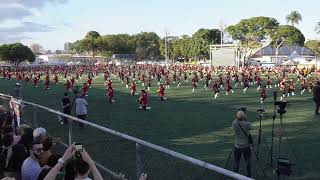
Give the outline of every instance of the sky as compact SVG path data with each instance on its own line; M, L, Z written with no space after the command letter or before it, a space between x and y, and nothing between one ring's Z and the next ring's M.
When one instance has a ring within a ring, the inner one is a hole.
M98 31L101 35L122 33L135 34L142 31L147 32L152 31L163 37L167 31L173 36L179 36L184 34L191 35L200 28L219 28L221 20L225 26L236 24L242 19L258 16L264 16L276 18L282 24L286 24L285 16L295 9L301 14L303 19L297 27L300 29L307 39L320 39L320 35L316 34L314 30L316 25L320 20L319 8L320 4L320 0L213 0L0 0L0 44L5 43L21 42L28 45L35 43L42 45L47 50L63 49L64 42L73 42L83 38L87 32L91 30Z

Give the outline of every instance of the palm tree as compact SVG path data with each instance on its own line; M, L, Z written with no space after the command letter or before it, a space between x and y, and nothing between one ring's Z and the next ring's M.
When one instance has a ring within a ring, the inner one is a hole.
M316 33L320 34L320 22L318 22L315 29Z
M291 13L286 16L287 23L291 23L292 26L296 25L294 24L299 24L300 21L302 21L302 17L300 13L297 11L292 11Z

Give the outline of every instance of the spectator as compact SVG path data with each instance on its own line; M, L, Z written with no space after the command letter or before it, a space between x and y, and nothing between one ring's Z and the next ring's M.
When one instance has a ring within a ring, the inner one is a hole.
M31 147L31 145L33 141L33 129L31 128L24 128L21 136L21 140L20 140L19 144L23 144L25 147L27 151L28 154Z
M49 167L44 167L46 168L43 168L38 177L37 180L43 180L46 176L51 170L53 168Z
M91 171L92 172L93 178L95 180L103 180L102 176L101 175L96 167L94 162L86 151L83 149L81 153L81 159L76 160L75 165L76 175L75 179L85 179L89 180L88 175ZM51 170L45 178L45 180L54 180L62 167L65 161L66 161L70 159L75 155L74 145L71 145L66 151L61 159L59 159L59 163Z
M86 119L87 113L87 108L88 104L86 100L85 101L85 96L83 93L83 95L77 98L76 101L76 114L77 118L84 120ZM78 125L83 128L84 126L85 125L81 123Z
M15 87L13 93L13 97L17 99L21 99L22 97L21 88L21 84L17 82L15 85Z
M66 114L71 115L71 102L67 92L66 93L65 91L64 96L62 99L62 103L63 113ZM68 123L68 118L64 117L63 122L60 122L61 124L66 123L64 124Z
M315 111L315 115L319 115L320 99L320 81L317 81L316 86L314 86L313 91L313 99L315 102L316 106Z
M39 163L40 154L43 152L43 146L40 141L34 141L31 146L30 151L30 155L23 163L21 170L21 174L22 180L37 180L38 177L41 171L41 167Z
M45 129L41 127L37 128L33 131L33 139L34 141L38 141L42 142L46 137L46 129Z
M43 151L40 156L40 164L42 167L46 165L47 165L49 157L52 155L51 149L53 145L52 138L48 137L46 137L42 142L43 147Z
M0 148L0 153L1 151L0 158L2 172L6 175L18 178L19 174L23 161L27 158L27 154L24 146L20 144L14 144L14 138L12 134L5 134L3 138L3 147Z

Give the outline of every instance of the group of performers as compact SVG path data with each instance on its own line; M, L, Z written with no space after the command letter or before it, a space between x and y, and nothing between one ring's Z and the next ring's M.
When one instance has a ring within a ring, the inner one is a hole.
M166 100L165 92L175 85L175 88L179 88L183 84L185 86L191 79L191 93L197 93L200 83L204 84L203 88L207 91L210 90L210 85L214 95L214 99L217 99L221 91L225 91L225 95L228 96L234 93L236 89L242 88L242 93L245 94L251 88L260 93L260 102L262 103L267 99L268 89L279 88L282 94L281 99L295 95L297 85L301 86L300 94L304 94L307 91L311 91L314 83L317 81L317 75L311 75L312 71L304 68L300 69L293 67L276 67L272 68L252 67L237 68L231 66L207 67L186 64L180 65L172 65L166 66L145 64L143 65L123 65L119 66L113 65L106 65L102 66L98 65L76 66L49 66L27 67L15 69L4 68L1 70L2 78L8 80L15 78L19 81L23 81L34 86L35 88L39 86L39 81L43 78L44 89L49 91L51 84L59 84L59 77L63 79L66 92L70 92L76 85L78 80L84 80L81 90L82 95L88 96L90 87L92 86L93 82L98 76L102 74L105 80L106 96L109 103L115 102L114 95L114 88L111 81L117 79L130 90L130 95L134 96L139 95L138 91L139 83L141 84L142 90L138 100L142 109L147 109L148 105L148 96L150 92L150 88L156 83L158 86L157 94L160 101Z

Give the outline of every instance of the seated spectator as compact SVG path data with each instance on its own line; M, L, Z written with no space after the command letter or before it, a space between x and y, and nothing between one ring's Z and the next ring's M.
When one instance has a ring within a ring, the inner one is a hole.
M43 147L43 151L40 156L40 164L42 167L46 165L47 165L49 157L52 155L51 149L53 145L52 138L48 137L46 137L42 142Z
M46 129L45 129L41 127L37 128L33 131L33 137L34 141L38 141L42 142L46 137Z
M40 155L43 151L43 146L40 141L35 141L32 143L29 153L30 151L30 155L23 163L21 169L21 176L22 180L37 180L38 177L41 171L41 167L39 163Z

